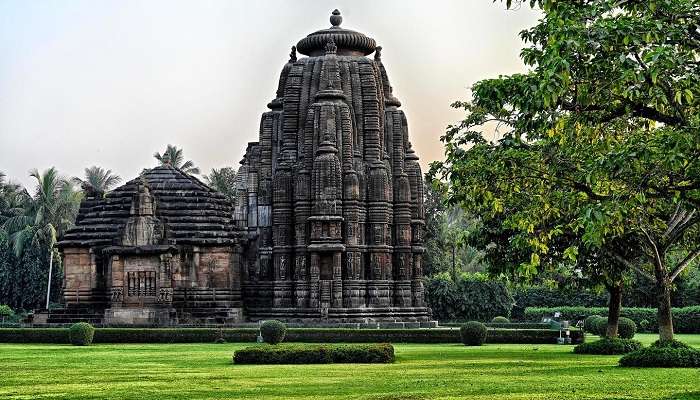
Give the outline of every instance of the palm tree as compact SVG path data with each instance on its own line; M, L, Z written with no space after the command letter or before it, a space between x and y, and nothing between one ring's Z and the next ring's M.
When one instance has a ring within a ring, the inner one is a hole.
M154 153L154 157L163 165L168 164L188 174L199 174L200 172L199 168L195 166L191 160L184 161L183 149L179 149L175 146L168 144L166 150L163 154L157 153L159 152Z
M236 193L236 188L235 184L236 176L236 170L231 167L223 167L219 169L213 168L210 174L204 176L205 182L211 187L219 191L232 203L235 201Z
M22 214L30 197L26 190L20 185L9 182L5 182L6 175L2 172L0 172L0 227L8 218Z
M53 166L42 173L35 169L30 172L30 176L36 179L37 183L34 195L28 198L27 205L23 214L10 217L3 223L3 227L10 235L10 241L17 257L20 257L28 246L46 246L49 256L49 277L47 293L47 310L49 305L51 280L53 265L54 252L53 248L56 242L56 238L72 225L76 216L82 193L76 190L70 181L60 177Z
M107 192L115 185L119 183L122 179L118 175L112 174L111 170L105 170L102 168L97 166L93 166L89 168L85 168L84 180L77 177L72 178L75 182L84 187L87 186L98 192L103 193Z

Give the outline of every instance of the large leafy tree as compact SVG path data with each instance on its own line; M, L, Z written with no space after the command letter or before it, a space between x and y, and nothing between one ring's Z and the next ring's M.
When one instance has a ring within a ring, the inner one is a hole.
M231 203L235 203L236 193L236 170L231 167L223 167L219 169L213 168L209 175L205 175L204 178L205 182L211 187L222 193Z
M56 169L52 167L42 173L37 170L30 171L30 176L36 179L36 187L33 195L29 198L23 213L9 218L3 224L3 229L10 235L9 240L17 260L26 260L21 264L40 264L32 270L45 268L41 260L48 260L48 269L42 272L50 276L53 272L53 263L56 256L54 246L57 237L70 227L74 223L81 197L81 192L76 191L70 180L60 177ZM50 277L48 282L54 282ZM47 306L49 300L47 295Z
M658 313L661 341L673 339L670 304L670 293L674 279L699 255L698 232L700 129L699 97L700 93L700 4L692 0L621 1L615 0L559 1L545 0L529 2L541 6L544 15L536 26L520 33L528 45L520 54L530 71L479 82L472 87L472 101L454 103L468 114L459 125L449 127L444 138L447 160L432 167L449 182L449 199L480 212L486 220L499 218L512 246L529 251L529 260L514 267L522 274L536 274L544 260L578 262L579 251L596 256L596 264L608 271L634 269L655 282L658 295ZM501 138L494 142L487 141L482 133L495 129ZM679 261L667 255L681 251L687 255Z
M97 166L94 166L84 169L84 177L82 178L74 177L74 181L83 187L100 193L104 193L110 190L121 181L121 177L112 173L112 171L108 169L106 170Z
M15 216L20 215L24 209L30 196L22 186L11 182L6 182L4 173L0 171L0 226L9 218Z
M184 159L183 150L178 148L175 146L168 144L165 151L162 154L157 152L153 155L162 165L169 164L178 169L189 174L199 174L200 172L199 168L190 160L185 161Z

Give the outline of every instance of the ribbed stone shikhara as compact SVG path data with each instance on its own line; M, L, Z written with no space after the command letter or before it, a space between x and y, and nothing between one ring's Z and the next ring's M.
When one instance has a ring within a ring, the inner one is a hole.
M318 31L299 41L282 71L276 97L262 117L258 142L249 143L238 174L238 196L234 212L235 225L245 234L236 249L241 263L242 287L246 314L251 320L273 318L292 320L317 319L333 321L395 320L404 321L423 321L430 317L424 302L422 265L424 218L422 173L409 139L406 118L392 90L381 56L381 49L374 40L360 33L339 27L343 19L336 9L331 16L331 28ZM296 51L309 56L297 59Z

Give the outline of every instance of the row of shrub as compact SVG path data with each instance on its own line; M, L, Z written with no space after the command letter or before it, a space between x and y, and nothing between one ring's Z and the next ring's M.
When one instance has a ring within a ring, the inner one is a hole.
M700 350L676 340L668 342L663 342L657 341L648 347L639 349L624 355L619 361L620 365L625 367L682 368L696 368L700 367Z
M513 291L514 305L512 310L511 317L515 319L523 319L525 309L529 307L550 307L571 306L594 307L603 307L607 305L608 298L607 293L599 293L589 290L568 290L561 288L552 288L544 286L535 286L533 287L518 288Z
M583 319L592 315L599 315L607 318L607 307L530 307L525 310L525 320L536 322L541 320L546 317L552 317L556 311L561 313L561 319L568 320L576 320ZM672 308L674 329L676 333L700 333L700 306L689 306L691 307L676 308ZM656 308L623 308L620 316L632 319L640 330L649 331L658 331L657 312Z
M426 299L433 312L433 317L441 321L467 321L471 320L488 321L497 316L509 317L513 303L513 299L504 283L488 279L484 274L459 274L455 279L447 273L441 273L426 279L425 285L426 293Z
M320 345L304 344L256 345L238 350L234 352L233 362L237 364L315 364L338 363L390 363L394 361L394 347L390 344L382 343L380 344L344 344Z
M358 329L310 328L288 328L283 339L287 342L328 343L338 342L357 343L461 343L459 329ZM258 328L232 328L226 329L204 328L95 328L93 343L208 343L222 339L228 342L255 342L258 334ZM1 328L0 333L0 342L27 343L70 343L69 330L65 328ZM555 330L543 329L508 329L490 328L488 332L487 343L556 343L559 332ZM583 342L583 331L571 329L573 343Z

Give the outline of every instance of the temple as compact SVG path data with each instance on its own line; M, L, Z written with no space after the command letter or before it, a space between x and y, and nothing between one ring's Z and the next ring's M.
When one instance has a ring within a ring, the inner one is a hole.
M330 17L332 27L312 33L297 43L281 73L276 98L269 103L269 111L262 115L259 141L249 144L239 171L238 196L234 214L235 225L247 234L240 245L242 286L247 318L326 318L334 320L426 320L429 310L425 307L422 280L422 235L424 224L422 173L409 140L406 118L392 89L375 40L355 31L341 28L342 16L336 9ZM309 57L297 58L296 51Z
M69 321L73 309L92 313L94 319L113 325L231 323L274 318L302 322L426 322L431 314L424 302L422 265L424 218L422 173L409 139L406 118L392 89L375 40L355 31L341 28L342 17L336 9L330 17L332 27L309 34L296 44L281 72L277 93L262 116L258 141L249 143L236 178L236 202L232 204L202 182L167 164L144 172L141 176L107 194L91 193L84 199L76 224L59 242L65 266L64 298L67 308L50 316L54 322ZM297 58L297 51L307 57Z

